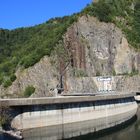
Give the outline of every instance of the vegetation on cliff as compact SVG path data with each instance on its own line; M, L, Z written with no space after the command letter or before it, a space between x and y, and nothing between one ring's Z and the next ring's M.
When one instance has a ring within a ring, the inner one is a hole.
M34 65L36 63L45 55L50 56L52 52L62 38L67 29L71 24L77 20L79 16L86 15L96 16L100 21L108 22L112 22L116 24L125 34L130 44L135 48L140 49L140 4L139 0L99 0L99 3L93 3L89 5L79 13L71 16L67 16L62 18L57 18L51 19L45 23L33 27L25 28L21 28L13 30L8 30L0 29L0 84L2 84L6 87L10 86L16 78L14 74L16 70L20 67L27 68Z
M45 23L33 27L25 28L21 28L13 30L8 30L0 29L0 84L4 83L4 87L9 87L14 80L17 77L13 76L18 67L22 67L27 68L34 65L36 63L45 55L51 56L50 55L51 53L54 48L58 42L60 40L61 40L63 35L66 31L69 25L71 25L75 20L76 22L77 16L73 15L69 17L57 18L51 19Z
M23 97L29 97L35 92L35 88L32 86L27 86L25 89L24 94L23 92Z
M0 106L0 126L4 126L6 123L7 125L10 119L9 111L10 111L9 107L6 105L2 106Z
M109 22L111 22L117 25L123 31L127 38L130 44L134 47L138 49L140 49L140 1L138 0L99 0L99 2L88 5L83 11L83 13L88 14L92 16L96 16L100 21Z

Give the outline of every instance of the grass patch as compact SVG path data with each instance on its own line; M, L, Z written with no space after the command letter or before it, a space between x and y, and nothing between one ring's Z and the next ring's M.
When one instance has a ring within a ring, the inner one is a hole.
M25 89L24 93L23 91L23 97L29 98L27 97L29 97L35 92L35 88L32 86L27 86Z

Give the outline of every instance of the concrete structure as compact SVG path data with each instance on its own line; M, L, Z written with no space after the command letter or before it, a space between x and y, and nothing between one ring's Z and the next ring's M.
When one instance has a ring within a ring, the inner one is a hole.
M138 90L136 93L135 99L139 104L140 102L140 92Z
M134 92L127 93L123 92L114 92L109 94L103 93L105 94L101 93L103 94L97 93L89 93L81 94L77 93L73 94L72 93L70 94L66 94L67 96L48 97L36 98L23 98L7 99L0 99L0 105L17 106L22 106L35 105L39 105L56 104L66 103L83 102L93 101L106 100L117 99L122 98L133 97L137 94Z
M114 90L112 88L112 83L113 85L112 81L112 77L97 77L97 79L99 87L98 88L99 92L106 92Z
M12 110L13 117L11 121L11 125L12 127L20 130L24 130L33 128L44 127L50 128L49 132L54 128L58 128L57 131L59 131L58 137L56 135L55 140L59 137L64 138L68 138L74 136L78 136L78 135L96 131L114 126L130 119L136 114L137 110L137 105L134 99L135 93L124 94L118 93L112 95L108 95L104 94L105 95L85 96L73 96L45 98L25 99L1 99L0 102L1 105L7 105L11 106ZM91 130L86 130L87 126L91 126ZM73 129L72 125L74 126L78 124L79 128L75 127ZM69 130L74 130L70 134ZM55 134L51 133L53 137ZM85 123L88 124L89 125L85 125ZM82 129L80 126L81 123Z
M135 100L138 102L140 102L140 95L136 95L138 96L135 96Z

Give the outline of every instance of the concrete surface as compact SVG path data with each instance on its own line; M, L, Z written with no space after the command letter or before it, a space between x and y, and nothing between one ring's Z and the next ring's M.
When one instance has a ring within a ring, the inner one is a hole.
M68 103L81 102L92 101L105 100L116 99L129 97L133 97L137 94L133 92L129 93L114 92L112 95L112 93L108 94L107 93L101 94L103 93L96 95L96 94L95 92L95 96L63 96L51 97L35 98L24 98L8 99L0 99L0 105L15 106L22 106L33 105L54 104ZM93 93L92 95L94 95Z
M122 99L118 99L106 101L95 101L87 102L60 104L55 104L43 106L38 106L40 105L34 106L21 108L21 112L14 117L11 124L12 127L18 129L26 129L42 127L49 126L54 126L68 124L93 120L95 121L93 125L96 129L97 130L98 130L109 127L114 126L119 123L123 122L131 118L136 114L137 110L137 104L134 100L134 98L126 98ZM16 110L17 112L20 107L17 107Z

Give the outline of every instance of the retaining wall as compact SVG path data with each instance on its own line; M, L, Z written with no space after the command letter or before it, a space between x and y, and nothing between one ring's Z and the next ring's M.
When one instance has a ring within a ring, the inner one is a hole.
M87 121L91 120L95 123L93 123L93 127L95 131L113 126L114 126L131 118L136 114L137 110L137 104L134 99L134 97L130 97L126 98L118 99L103 100L95 101L91 101L72 103L65 103L55 104L41 105L25 106L27 107L21 106L19 110L15 107L16 112L18 112L16 116L13 119L11 123L12 127L18 129L27 129L47 126L48 127L53 126L57 126L75 123L78 123Z

